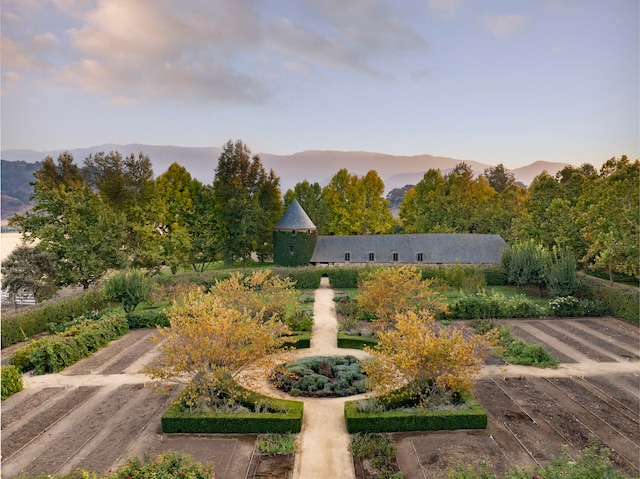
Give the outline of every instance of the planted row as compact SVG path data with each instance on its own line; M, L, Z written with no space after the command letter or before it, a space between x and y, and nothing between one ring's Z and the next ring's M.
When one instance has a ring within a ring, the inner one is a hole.
M15 352L10 356L9 363L16 366L20 372L34 370L34 374L54 373L67 367L105 346L111 341L121 337L129 331L129 327L126 316L121 313L112 313L97 321L88 320L70 328L63 333L33 341Z

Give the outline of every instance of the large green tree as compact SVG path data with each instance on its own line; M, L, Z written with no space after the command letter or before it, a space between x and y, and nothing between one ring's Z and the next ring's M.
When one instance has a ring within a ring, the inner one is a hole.
M81 284L85 289L100 278L108 269L122 266L125 258L122 252L123 235L122 215L104 205L98 196L84 181L79 169L70 154L64 153L58 158L57 165L50 156L43 161L43 167L34 174L36 180L33 184L34 190L32 198L35 204L34 208L25 214L12 216L9 221L10 225L18 227L23 233L24 239L28 241L40 240L40 247L56 256L59 267L57 280L60 285L72 285Z
M193 183L193 210L187 221L187 226L191 241L191 246L189 254L189 261L195 272L202 272L206 270L212 261L218 259L219 251L216 233L217 229L215 213L215 200L212 186L203 184L194 178Z
M107 153L101 152L86 158L84 171L89 183L99 194L104 204L114 211L123 214L125 218L124 228L126 233L124 246L132 266L153 269L158 269L163 263L163 240L158 222L159 206L151 161L148 155L140 152L138 156L131 154L125 158L118 152Z
M31 246L21 245L12 251L6 259L2 261L1 267L2 271L2 289L13 295L25 290L33 294L36 302L52 297L57 291L56 279L58 270L56 258L53 254L42 249L40 245Z
M167 171L156 179L156 186L158 202L158 227L162 234L163 258L164 264L170 267L171 271L175 274L179 267L188 263L191 249L192 240L189 230L188 220L193 217L195 207L194 203L195 185L189 172L182 166L174 162Z
M639 265L640 225L640 160L631 161L624 154L620 159L612 158L603 165L597 178L589 184L589 188L584 190L579 206L583 212L583 223L582 236L589 243L584 259L596 268L605 270L613 280L614 272L640 277Z
M329 183L321 192L329 212L329 218L327 224L327 233L331 235L378 234L391 232L393 228L393 221L387 200L382 196L384 192L384 184L375 171L371 170L364 177L360 178L355 174L350 174L347 169L343 168L336 173Z
M217 240L224 262L229 263L240 260L244 265L254 251L264 260L272 250L272 231L278 219L273 213L276 203L281 204L281 193L279 187L279 178L271 171L267 174L258 156L251 156L251 151L240 139L234 143L230 140L224 146L217 165L213 187L214 214L217 228Z
M416 186L406 194L400 209L400 216L406 233L443 233L447 232L464 233L485 233L504 234L509 231L516 215L521 214L523 197L516 184L508 184L500 195L492 186L484 175L475 178L469 165L462 163L457 165L445 178L438 169L430 169Z

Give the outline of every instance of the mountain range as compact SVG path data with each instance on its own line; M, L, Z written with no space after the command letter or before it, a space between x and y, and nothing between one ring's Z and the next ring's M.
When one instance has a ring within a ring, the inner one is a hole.
M262 163L267 170L272 169L280 178L283 193L305 179L312 183L317 182L325 186L340 168L347 168L351 174L365 175L369 170L376 170L384 182L387 193L393 189L419 182L428 170L434 168L440 169L444 174L463 161L471 166L475 174L479 174L492 165L466 160L425 154L413 156L402 156L360 151L305 151L288 155L278 155L266 153L258 153ZM105 144L86 148L69 149L77 164L81 165L87 156L99 152L119 151L123 156L143 152L151 158L155 174L158 175L166 171L173 162L177 162L186 168L192 176L209 185L213 180L218 158L223 148L218 147L185 147L136 144L121 145L113 144ZM31 164L41 161L49 155L55 159L65 150L36 151L31 150L2 150L3 171L10 165L4 162L21 162ZM530 165L511 170L518 181L527 185L545 169L552 175L569 164L567 163L538 161ZM15 206L16 195L12 195L12 191L18 186L25 191L25 185L16 185L16 181L24 183L25 179L6 181L3 173L2 178L2 203L8 202ZM12 214L2 207L2 219ZM30 170L26 187L32 179ZM28 170L30 165L24 165Z

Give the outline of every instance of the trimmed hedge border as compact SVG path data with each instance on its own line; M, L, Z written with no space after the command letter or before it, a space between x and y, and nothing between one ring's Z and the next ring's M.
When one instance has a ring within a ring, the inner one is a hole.
M36 340L15 351L9 358L9 363L15 365L19 371L24 372L33 369L35 375L54 373L62 370L83 358L88 357L94 352L129 332L129 326L124 313L112 313L97 321L88 320L73 327L62 333Z
M302 427L303 409L304 405L302 401L285 400L277 399L249 392L249 396L257 403L259 401L263 404L273 409L287 409L287 413L250 413L226 414L216 413L190 413L180 411L178 402L169 408L161 418L163 433L223 433L230 434L235 433L239 434L286 433L299 433Z
M464 402L471 407L467 409L438 410L419 412L390 411L380 412L359 412L356 405L357 401L347 401L344 408L347 431L352 434L360 432L367 433L450 430L467 429L486 429L488 421L486 412L474 397L466 392L462 397Z
M343 333L338 333L337 344L338 344L338 348L355 349L363 350L366 346L373 347L378 344L378 339L371 337L362 336L354 335L350 335Z
M635 287L617 284L611 284L609 281L587 275L582 272L578 273L579 283L577 295L579 298L594 301L603 301L611 311L613 315L635 325L640 324L640 290Z
M311 332L304 332L299 334L295 334L287 337L283 347L292 347L296 349L303 349L310 348Z
M31 338L47 330L50 323L57 325L71 321L83 315L96 310L101 310L108 306L104 293L100 290L91 289L78 296L42 305L17 314L4 314L1 323L1 344L3 348Z

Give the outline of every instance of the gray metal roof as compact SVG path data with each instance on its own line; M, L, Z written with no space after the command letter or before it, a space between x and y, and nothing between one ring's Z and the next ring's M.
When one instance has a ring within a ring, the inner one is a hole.
M454 264L458 262L462 264L491 264L500 263L502 250L508 246L499 235L491 234L397 234L393 235L324 236L319 236L310 263L345 263L345 253L349 253L351 263L368 263L370 252L374 255L374 263L394 263L393 254L397 253L397 263ZM418 261L418 254L422 254L422 261Z
M295 198L285 212L282 217L275 226L274 230L316 230L316 227L297 200Z

